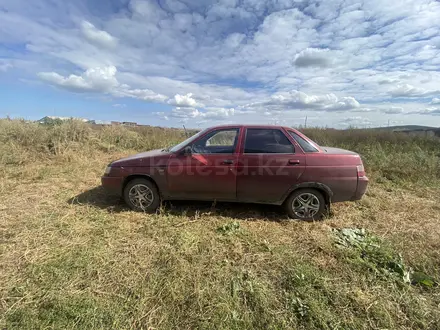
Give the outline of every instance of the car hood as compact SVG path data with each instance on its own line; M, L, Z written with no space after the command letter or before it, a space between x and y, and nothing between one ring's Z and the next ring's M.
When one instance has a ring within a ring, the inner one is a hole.
M321 147L321 148L324 152L328 154L343 155L358 155L357 153L347 150L338 148L328 147Z
M167 151L163 151L163 149L157 149L137 154L124 158L115 161L111 163L111 166L121 167L124 166L156 166L166 164L166 161L169 157L171 153Z

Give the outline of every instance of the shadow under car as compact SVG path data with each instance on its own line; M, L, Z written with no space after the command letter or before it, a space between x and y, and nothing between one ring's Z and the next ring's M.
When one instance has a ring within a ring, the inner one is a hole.
M183 201L164 201L159 211L171 215L192 217L198 214L209 213L213 215L228 217L236 219L246 219L259 220L263 219L276 220L282 220L287 219L287 215L281 206L259 204L224 202ZM83 192L72 198L67 201L69 204L80 205L89 205L112 212L122 212L130 210L121 197L110 195L102 186L98 186Z

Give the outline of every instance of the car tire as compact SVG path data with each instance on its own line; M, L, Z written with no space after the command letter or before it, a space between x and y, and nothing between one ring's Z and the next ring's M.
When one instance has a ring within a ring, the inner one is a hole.
M321 220L328 210L328 206L322 193L315 189L305 188L307 189L300 189L293 192L285 202L285 207L289 216L294 219L305 221L317 221Z
M142 212L149 212L147 213L155 212L159 206L161 201L159 191L154 183L146 179L139 178L128 182L124 189L123 193L124 201L132 210Z

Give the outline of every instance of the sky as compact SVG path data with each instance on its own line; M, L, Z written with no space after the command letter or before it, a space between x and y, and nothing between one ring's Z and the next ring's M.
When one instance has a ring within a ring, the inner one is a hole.
M427 0L352 1L280 0L0 0L0 117L18 117L35 120L47 115L102 120L132 121L152 125L199 128L228 123L273 124L291 126L306 125L339 128L416 124L440 127L440 2Z

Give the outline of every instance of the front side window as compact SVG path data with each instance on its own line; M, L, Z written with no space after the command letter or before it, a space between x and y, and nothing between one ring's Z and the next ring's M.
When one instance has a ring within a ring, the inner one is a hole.
M296 142L300 145L304 152L308 153L313 152L318 152L319 150L308 141L296 133L292 131L289 131L289 133Z
M281 130L277 129L247 129L245 144L244 153L269 153L292 154L296 152L293 145Z
M204 134L206 130L202 131L201 131L192 136L188 138L182 142L169 149L170 152L176 152L178 151L186 145L188 145L193 141L195 140L200 136Z
M237 144L238 138L238 129L225 129L223 130L216 130L209 133L192 144L192 152L199 154L230 154L234 153Z

